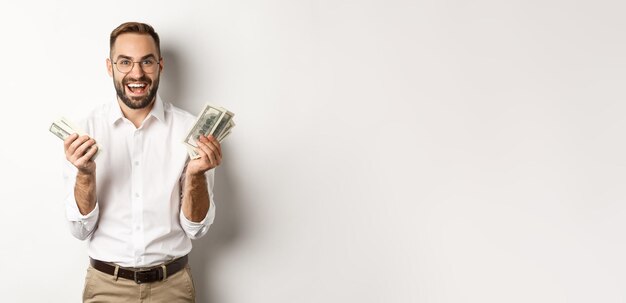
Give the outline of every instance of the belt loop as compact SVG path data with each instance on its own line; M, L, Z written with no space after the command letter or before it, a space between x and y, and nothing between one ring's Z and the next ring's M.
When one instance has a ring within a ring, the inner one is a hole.
M115 281L119 280L118 279L119 265L118 266L116 263L114 272L113 276Z
M167 279L167 268L164 263L163 265L162 263L161 267L163 271L163 281L166 281Z

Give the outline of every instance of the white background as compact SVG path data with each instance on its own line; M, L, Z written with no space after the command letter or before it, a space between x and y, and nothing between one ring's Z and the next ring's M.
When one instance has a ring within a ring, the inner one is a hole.
M3 302L80 302L87 259L85 243L71 237L64 216L61 173L62 143L47 131L51 121L62 115L78 120L94 107L115 97L112 82L105 71L109 32L123 21L141 21L153 24L161 36L166 65L160 96L195 114L205 102L219 103L236 113L237 127L224 144L225 160L216 173L217 218L208 235L194 243L191 259L200 302L236 303L391 302L626 302L626 152L625 135L626 25L624 1L479 1L285 0L253 1L139 1L6 1L0 4L0 79L2 118L0 243L0 292Z

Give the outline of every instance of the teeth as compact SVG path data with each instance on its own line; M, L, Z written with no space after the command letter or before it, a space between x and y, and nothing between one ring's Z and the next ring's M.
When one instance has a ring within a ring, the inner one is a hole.
M131 83L133 84L128 84L129 87L137 88L140 87L145 87L145 84L137 84Z

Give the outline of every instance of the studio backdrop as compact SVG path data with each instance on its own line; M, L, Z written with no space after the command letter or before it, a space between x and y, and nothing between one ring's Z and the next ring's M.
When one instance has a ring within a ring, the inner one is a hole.
M62 172L64 158L62 142L47 130L54 119L64 116L77 122L97 106L115 99L112 79L106 74L109 32L124 21L141 21L153 25L161 37L164 63L160 97L196 115L206 102L224 106L235 113L236 127L223 144L224 161L216 170L215 198L217 217L207 236L193 242L191 261L199 302L230 303L295 303L344 302L376 303L626 302L626 93L626 22L624 1L511 0L445 1L320 0L144 1L4 1L0 6L0 88L1 96L0 193L3 209L0 213L0 302L80 302L88 260L86 244L70 236L64 212Z

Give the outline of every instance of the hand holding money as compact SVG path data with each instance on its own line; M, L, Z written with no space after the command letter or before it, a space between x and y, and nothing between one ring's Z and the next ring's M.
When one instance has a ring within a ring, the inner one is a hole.
M99 150L98 146L96 144L95 140L86 135L79 136L77 133L71 135L64 140L64 148L67 160L73 164L80 172L87 174L91 174L95 173L96 163L92 160Z
M196 141L199 141L201 136L207 137L211 135L220 143L230 134L235 125L233 119L234 115L235 114L221 107L209 104L208 103L197 118L193 126L188 133L183 143L186 145L189 155L191 159L196 159L200 158L200 154L195 150L199 147Z
M199 140L196 142L198 146L195 150L199 153L199 157L188 163L186 170L187 176L191 176L204 174L207 171L221 165L222 157L221 145L215 137L211 136L205 137L207 136L200 135Z
M49 130L58 137L64 141L64 147L67 160L69 161L81 171L88 173L95 171L95 159L100 152L100 147L96 144L95 140L91 138L82 130L65 118L61 118L53 122Z

